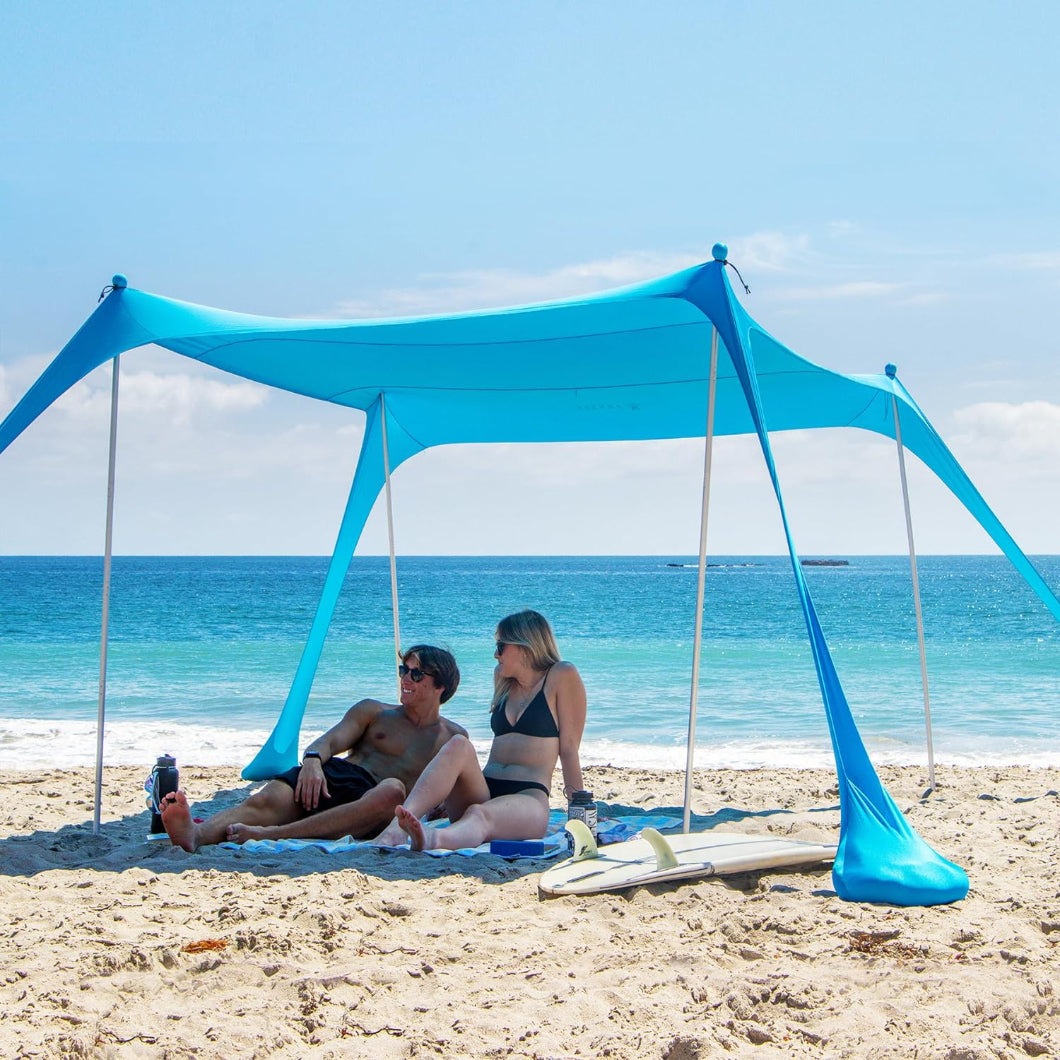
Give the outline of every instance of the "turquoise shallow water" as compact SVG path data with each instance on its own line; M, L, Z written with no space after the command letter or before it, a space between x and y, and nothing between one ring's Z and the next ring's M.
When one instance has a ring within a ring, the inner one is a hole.
M403 641L445 642L458 655L464 679L449 712L485 748L495 620L529 605L551 617L565 657L579 665L590 697L584 759L626 765L683 766L688 714L696 574L692 557L409 557L398 559ZM272 727L298 660L327 567L323 558L117 557L113 568L106 749L108 762L148 762L165 750L183 762L245 764ZM936 760L957 763L1060 763L1060 626L1001 557L923 557L920 563ZM737 766L830 764L828 736L789 563L785 557L712 557L708 573L696 764ZM102 561L98 558L0 557L0 766L89 763L95 752ZM908 560L904 557L849 557L849 566L807 568L807 577L848 698L875 762L912 763L926 761L922 694ZM326 728L356 697L394 693L389 575L386 558L356 557L335 617L306 718L306 734ZM1051 585L1060 587L1060 557L1038 557L1035 562Z

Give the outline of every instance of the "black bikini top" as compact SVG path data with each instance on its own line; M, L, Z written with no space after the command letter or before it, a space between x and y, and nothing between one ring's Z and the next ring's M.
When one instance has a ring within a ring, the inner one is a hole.
M559 736L559 729L548 705L544 692L544 686L547 681L548 671L538 692L522 712L514 725L509 721L506 710L506 703L499 704L492 712L490 722L492 730L495 736L517 733L533 737L550 738Z

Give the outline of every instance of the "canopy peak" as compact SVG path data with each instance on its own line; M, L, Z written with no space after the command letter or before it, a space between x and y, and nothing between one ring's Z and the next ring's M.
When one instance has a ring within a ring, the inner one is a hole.
M98 302L101 302L105 296L115 290L124 289L128 286L128 281L125 275L121 274L116 274L112 277L111 284L104 287L99 296Z

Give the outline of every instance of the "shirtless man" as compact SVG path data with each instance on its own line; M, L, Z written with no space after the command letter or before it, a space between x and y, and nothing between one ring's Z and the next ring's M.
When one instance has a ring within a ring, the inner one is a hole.
M454 657L445 649L418 644L405 652L400 666L401 704L396 706L367 698L354 705L337 725L308 745L300 765L277 777L238 806L215 815L198 824L192 820L188 800L183 790L165 796L159 811L172 843L189 851L225 840L240 843L250 839L371 837L381 830L394 817L395 810L431 759L455 735L467 735L464 729L440 715L440 706L453 696L461 679Z

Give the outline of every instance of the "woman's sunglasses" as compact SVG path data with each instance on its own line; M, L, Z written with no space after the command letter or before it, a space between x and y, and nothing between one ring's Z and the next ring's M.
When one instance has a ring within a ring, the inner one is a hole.
M434 674L419 668L410 668L403 663L398 666L399 675L402 677L408 676L414 683L418 684L427 676L434 678Z

